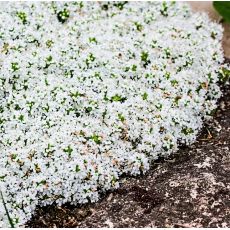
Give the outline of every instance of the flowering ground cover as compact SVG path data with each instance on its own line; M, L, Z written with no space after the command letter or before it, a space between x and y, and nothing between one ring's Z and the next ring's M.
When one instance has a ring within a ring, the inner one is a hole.
M101 198L99 202L75 206L65 204L60 207L56 206L55 204L37 208L33 217L27 222L26 226L31 227L55 227L74 228L78 227L83 228L95 228L112 227L117 228L169 227L213 227L230 227L230 215L229 211L230 197L230 170L229 166L230 158L229 152L230 148L230 84L220 87L223 93L221 98L218 103L218 108L213 118L205 123L195 143L180 149L166 158L162 158L154 161L149 171L144 175L132 177L124 177L120 180L120 185L118 189L106 192Z
M97 201L101 192L118 187L120 175L136 175L147 171L151 162L176 151L181 144L191 144L195 140L204 120L209 118L215 110L217 100L221 94L217 82L225 81L229 73L228 66L223 64L224 59L221 46L222 30L221 26L210 21L206 14L193 14L186 4L171 2L98 2L29 2L17 3L1 3L0 19L0 128L0 186L3 202L0 203L0 226L14 225L19 226L30 219L37 205L58 204L68 203L75 204Z

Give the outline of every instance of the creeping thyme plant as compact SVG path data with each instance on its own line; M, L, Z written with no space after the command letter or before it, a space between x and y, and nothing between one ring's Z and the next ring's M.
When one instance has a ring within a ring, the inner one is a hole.
M193 14L186 4L170 2L23 2L1 2L0 13L0 188L5 205L0 201L0 227L9 226L9 217L14 226L20 226L30 219L36 207L55 203L59 205L66 203L76 204L97 201L101 192L118 187L120 175L136 175L149 169L151 161L176 151L179 145L193 143L204 120L210 117L216 107L216 102L221 93L217 83L229 75L229 69L224 64L223 52L221 47L222 27L210 21L206 14Z

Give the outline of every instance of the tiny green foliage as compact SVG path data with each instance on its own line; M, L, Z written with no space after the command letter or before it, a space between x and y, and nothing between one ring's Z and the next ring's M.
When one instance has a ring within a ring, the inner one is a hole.
M147 100L148 96L149 95L145 92L142 96L143 100Z
M148 52L144 52L144 50L141 54L141 61L146 62L148 59Z
M93 135L88 139L92 139L96 144L101 144L101 137L98 135L95 134Z
M137 66L136 65L132 65L132 66L131 70L135 72L137 70Z
M127 4L127 1L122 1L114 3L114 6L118 8L119 10L123 10L125 4Z
M144 68L146 68L148 64L150 64L149 56L148 52L142 51L141 56L141 60L143 63Z
M94 43L97 44L97 39L94 37L90 37L89 40L90 43Z
M219 78L221 82L226 83L230 78L230 70L229 70L225 68L221 68L219 72Z
M76 165L75 171L78 172L82 171L80 170L80 166L78 165Z
M57 15L58 21L62 23L66 22L70 15L69 10L65 9L63 11L59 11Z
M19 70L19 66L17 62L13 62L12 64L11 62L11 68L14 73L16 71Z
M17 12L17 15L19 19L20 19L23 24L26 24L27 22L27 18L26 13L22 12Z
M183 128L182 129L182 133L185 133L183 134L188 135L194 133L193 129L191 128L185 127Z
M71 146L66 147L68 148L63 149L64 152L68 153L69 156L71 156L72 151L73 153L73 148L72 150Z
M121 122L123 122L125 119L125 117L121 114L119 112L118 117Z
M86 113L90 113L93 109L92 107L87 107L85 110Z
M142 24L138 23L140 22L135 22L134 24L137 30L140 32L144 29L143 28Z
M101 9L107 11L109 9L109 5L107 4L103 4L101 7Z
M115 95L111 97L111 101L116 102L123 102L127 99L126 98L121 96L122 95L115 94L117 95Z
M160 11L163 16L168 16L168 11L167 13L168 8L167 4L164 0L162 3L162 9Z
M215 1L214 0L213 5L216 10L223 18L225 20L230 23L230 1Z
M24 117L25 116L21 115L17 118L22 122L24 121Z
M52 40L47 40L46 42L46 46L49 48L52 46L53 42Z

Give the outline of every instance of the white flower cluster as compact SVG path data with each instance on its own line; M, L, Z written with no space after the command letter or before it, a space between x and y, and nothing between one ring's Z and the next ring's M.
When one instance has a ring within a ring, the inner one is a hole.
M205 14L193 14L186 4L171 2L15 2L1 3L0 15L0 186L10 218L15 226L20 226L30 219L37 205L46 205L55 202L60 205L67 202L74 204L97 201L101 192L118 187L118 180L121 175L128 174L136 175L147 170L151 161L176 151L179 144L188 144L194 141L205 117L211 114L221 93L217 84L223 61L223 54L221 46L222 28L209 20ZM0 206L0 227L8 226L9 222L2 200Z

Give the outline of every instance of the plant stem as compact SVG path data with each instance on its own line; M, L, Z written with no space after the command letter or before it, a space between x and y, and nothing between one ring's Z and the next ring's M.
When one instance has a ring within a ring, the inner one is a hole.
M14 225L9 213L7 208L6 205L3 195L2 191L0 191L2 202L3 200L3 204L6 212L6 214L10 224L11 228L14 228Z

